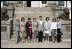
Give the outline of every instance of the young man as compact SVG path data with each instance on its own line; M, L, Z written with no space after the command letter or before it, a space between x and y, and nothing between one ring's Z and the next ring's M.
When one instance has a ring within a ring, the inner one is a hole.
M61 30L62 24L59 17L58 19L57 17L57 42L60 42L61 40L61 34L62 36Z
M43 24L42 16L39 16L39 19L37 23L38 27L38 42L42 42L43 34L43 27L44 29Z
M16 19L15 25L16 37L16 43L19 43L20 35L19 37L20 29L20 23L18 19Z

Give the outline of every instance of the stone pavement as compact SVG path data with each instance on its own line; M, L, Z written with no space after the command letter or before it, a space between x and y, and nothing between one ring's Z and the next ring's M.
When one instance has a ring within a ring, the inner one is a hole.
M69 40L63 40L63 41L59 43L55 42L55 43L47 41L43 41L42 43L40 42L41 43L35 42L32 41L31 43L26 42L26 43L19 42L21 43L16 44L15 41L9 40L10 41L1 40L1 48L71 48L71 40L67 39Z

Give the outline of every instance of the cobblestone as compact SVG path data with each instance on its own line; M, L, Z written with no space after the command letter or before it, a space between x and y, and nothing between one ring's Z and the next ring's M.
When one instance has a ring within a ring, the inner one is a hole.
M39 42L41 43L35 42L28 43L28 42L23 43L19 42L20 43L16 44L15 41L12 41L8 40L10 41L2 41L1 44L1 48L71 48L71 41L69 41L65 40L59 43L55 42L55 43L47 41Z

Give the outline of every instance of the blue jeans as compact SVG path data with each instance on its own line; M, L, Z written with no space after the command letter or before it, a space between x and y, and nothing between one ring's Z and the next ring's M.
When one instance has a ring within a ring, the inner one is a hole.
M16 43L19 43L20 38L19 33L21 31L17 31L16 34Z

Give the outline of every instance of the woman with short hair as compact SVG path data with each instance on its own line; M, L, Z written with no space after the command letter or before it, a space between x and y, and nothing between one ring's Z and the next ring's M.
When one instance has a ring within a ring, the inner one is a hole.
M32 34L33 38L32 36L33 41L36 41L37 33L38 32L37 29L37 23L36 18L33 18L32 25Z

